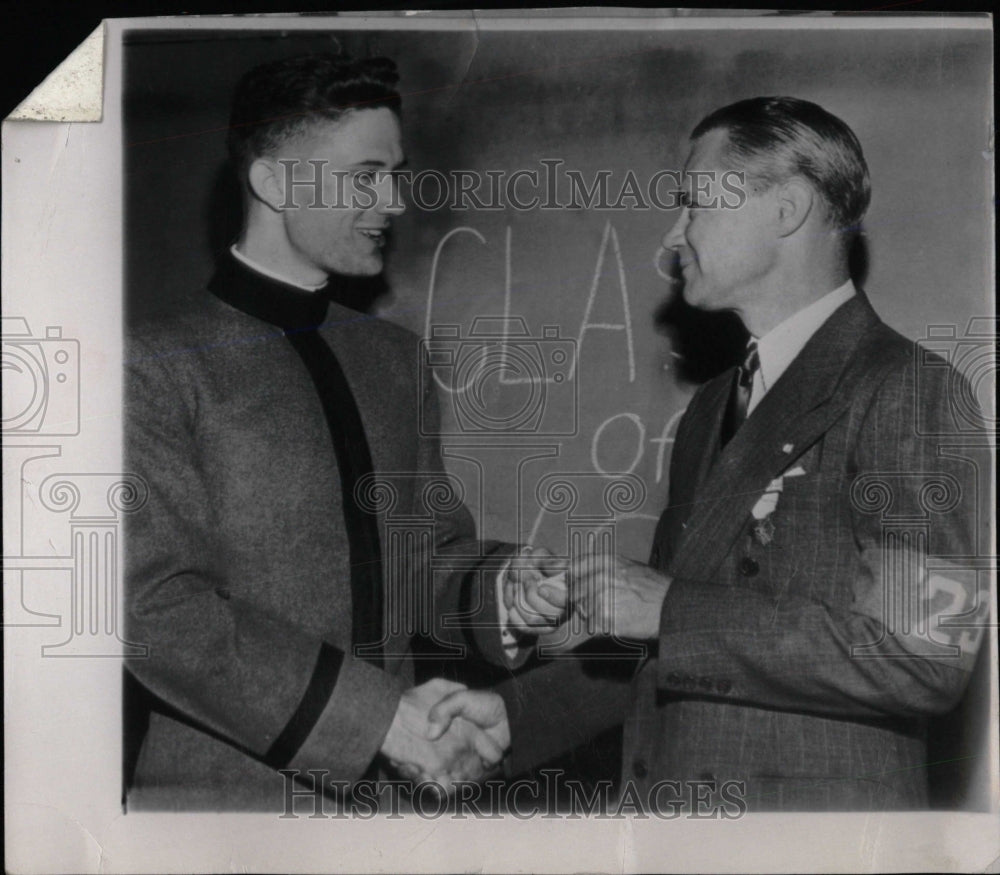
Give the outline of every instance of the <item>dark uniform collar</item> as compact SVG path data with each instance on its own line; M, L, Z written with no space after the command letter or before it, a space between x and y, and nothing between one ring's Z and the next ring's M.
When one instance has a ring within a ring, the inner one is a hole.
M254 317L285 329L309 330L317 328L325 321L330 298L327 291L330 283L313 293L295 285L266 276L235 258L231 253L226 253L217 263L216 270L207 288L222 301Z

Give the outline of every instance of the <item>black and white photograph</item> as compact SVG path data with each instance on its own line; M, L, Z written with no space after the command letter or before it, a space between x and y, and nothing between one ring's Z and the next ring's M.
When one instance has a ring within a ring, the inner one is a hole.
M109 19L69 60L101 84L85 96L82 73L54 75L3 124L4 587L7 868L14 872L380 871L993 871L999 856L995 499L996 347L992 18L987 16L801 15L728 10L569 10ZM45 98L69 90L77 101L55 112Z

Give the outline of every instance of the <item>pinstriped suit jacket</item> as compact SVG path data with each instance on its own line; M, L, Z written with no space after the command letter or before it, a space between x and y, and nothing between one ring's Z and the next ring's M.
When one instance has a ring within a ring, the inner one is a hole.
M516 767L531 766L533 749L552 756L567 715L578 709L571 740L625 717L624 774L645 800L660 781L743 782L750 811L918 808L926 804L926 718L952 709L967 685L987 598L957 566L976 551L976 466L938 451L957 431L952 402L961 382L942 360L918 362L915 346L881 323L862 294L842 306L820 329L721 453L718 435L732 379L731 371L700 388L680 424L671 461L670 499L656 532L650 563L673 578L663 606L657 652L642 664L630 686L586 679L586 668L562 660L524 676L504 691L512 717ZM785 479L771 520L773 535L754 534L753 508L770 482L795 467L805 474ZM929 555L947 566L929 575L920 571ZM546 701L561 723L545 723Z

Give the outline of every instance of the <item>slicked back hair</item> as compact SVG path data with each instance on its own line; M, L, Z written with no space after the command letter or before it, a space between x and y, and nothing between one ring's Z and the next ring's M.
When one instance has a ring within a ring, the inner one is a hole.
M714 111L694 128L690 139L695 140L712 130L723 129L729 140L724 153L735 169L745 171L749 180L765 188L787 181L794 176L801 176L813 185L824 201L829 224L849 238L859 231L871 197L869 172L859 141L851 129L843 121L816 104L792 97L759 97L737 102Z

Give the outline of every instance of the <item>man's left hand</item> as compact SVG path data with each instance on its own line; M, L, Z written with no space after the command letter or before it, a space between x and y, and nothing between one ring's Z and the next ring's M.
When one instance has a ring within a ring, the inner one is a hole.
M570 604L584 617L590 634L632 639L655 639L659 636L660 613L671 579L647 565L617 555L601 553L582 553L571 558L567 575L567 584Z
M554 556L547 548L525 546L509 561L503 580L503 598L508 625L523 634L538 635L551 630L565 620L566 610L565 586L561 575L566 571L566 559Z

